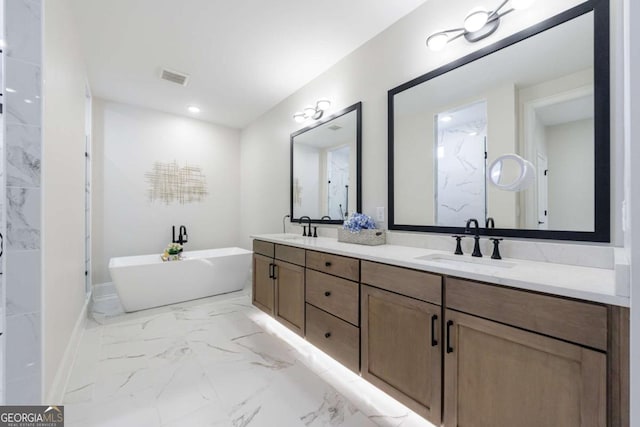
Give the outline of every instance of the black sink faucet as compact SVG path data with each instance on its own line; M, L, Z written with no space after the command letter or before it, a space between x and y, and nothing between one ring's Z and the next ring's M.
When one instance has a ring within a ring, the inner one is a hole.
M487 217L486 219L485 228L495 228L495 222L493 217Z
M308 222L309 231L308 236L311 237L311 218L308 216L302 216L299 218L299 222L302 226L304 220L306 219ZM303 236L307 237L307 230L306 226L303 225Z
M175 226L172 226L172 242L175 243L183 244L188 242L188 237L186 227L182 224L179 229L179 235L177 239L176 240L175 233Z
M465 229L465 233L471 233L470 225L473 223L475 225L474 246L472 257L482 257L482 254L480 250L479 242L480 238L479 233L479 225L477 219L472 218L467 221Z

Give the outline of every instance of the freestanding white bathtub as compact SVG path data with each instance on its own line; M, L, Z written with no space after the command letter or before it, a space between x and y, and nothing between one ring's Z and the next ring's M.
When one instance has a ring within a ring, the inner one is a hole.
M125 311L129 312L226 293L243 289L249 278L252 252L240 248L225 248L183 252L183 260L162 262L160 254L111 258L109 264L110 274Z

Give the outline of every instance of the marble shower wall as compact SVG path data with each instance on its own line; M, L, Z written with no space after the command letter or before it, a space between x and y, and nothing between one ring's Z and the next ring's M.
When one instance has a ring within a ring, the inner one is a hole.
M3 198L6 204L5 266L6 304L6 345L5 355L6 365L5 390L6 404L32 404L41 402L41 192L41 160L42 146L41 127L42 123L41 102L42 63L41 52L42 7L41 0L9 0L4 5L6 35L5 82L5 132L6 138L4 146L6 185L6 191Z
M474 104L439 114L438 118L436 165L437 175L436 212L436 226L464 226L468 218L476 218L480 223L480 227L484 225L486 214L485 143L487 135L487 113L486 100ZM446 117L449 122L444 124L442 117Z

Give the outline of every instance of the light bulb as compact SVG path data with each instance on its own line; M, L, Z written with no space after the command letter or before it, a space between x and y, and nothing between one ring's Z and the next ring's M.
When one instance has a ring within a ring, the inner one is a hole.
M512 8L518 10L520 10L525 9L529 7L533 4L535 0L512 0Z
M328 99L324 98L323 98L319 100L318 99L316 106L318 110L326 110L330 107L331 103Z
M431 50L436 51L442 50L448 42L449 40L447 33L443 32L433 34L427 38L427 45Z
M305 114L302 112L296 112L293 116L294 120L299 123L303 122L305 119Z
M313 106L309 105L310 106L306 106L303 110L305 118L309 118L316 114L316 110Z
M483 28L487 22L489 17L489 13L483 10L472 11L465 19L464 22L464 27L467 32L474 32L479 30Z
M189 112L194 113L199 113L201 111L200 108L199 108L195 106L189 106L188 109Z

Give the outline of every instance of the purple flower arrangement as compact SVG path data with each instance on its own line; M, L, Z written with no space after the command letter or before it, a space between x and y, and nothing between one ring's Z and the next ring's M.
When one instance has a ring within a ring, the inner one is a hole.
M360 213L355 212L343 223L343 228L353 233L357 233L364 229L376 229L377 227L375 222L370 216Z

